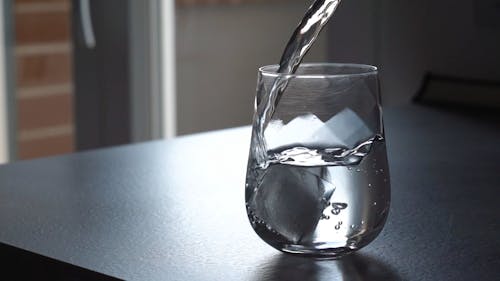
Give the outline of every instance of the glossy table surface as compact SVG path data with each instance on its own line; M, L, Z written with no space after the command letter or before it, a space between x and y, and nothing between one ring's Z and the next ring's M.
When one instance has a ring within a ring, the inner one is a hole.
M250 133L248 127L198 134L165 141L158 141L14 163L0 166L0 261L11 280L34 277L67 280L111 279L144 280L500 280L500 191L500 124L430 108L408 106L385 110L385 119L392 188L392 202L389 218L383 231L375 241L355 254L340 260L317 260L282 254L261 241L251 228L246 216L244 204L244 180Z

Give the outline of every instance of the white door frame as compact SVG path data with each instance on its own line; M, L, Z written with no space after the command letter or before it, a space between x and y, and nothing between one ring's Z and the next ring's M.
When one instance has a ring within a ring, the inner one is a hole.
M160 43L161 50L160 54L161 58L161 84L162 106L161 117L163 125L162 126L162 136L167 138L174 137L176 134L177 123L176 112L176 88L175 63L176 59L175 44L175 0L170 0L168 1L160 1L160 11L159 20L160 18L161 45Z
M6 16L10 6L10 1L2 1L0 4L0 164L5 163L11 160L11 147L12 147L11 143L12 137L10 133L11 126L10 121L9 106L11 98L9 92L9 84L8 80L9 72L13 70L10 66L10 61L6 55L7 51L6 44L9 40L7 39L9 33L7 28L11 25L6 24L8 17Z
M135 142L161 138L170 138L176 136L176 105L175 82L175 5L173 0L150 0L148 1L130 1L130 9L131 13L130 26L131 33L130 37L131 87L132 140Z

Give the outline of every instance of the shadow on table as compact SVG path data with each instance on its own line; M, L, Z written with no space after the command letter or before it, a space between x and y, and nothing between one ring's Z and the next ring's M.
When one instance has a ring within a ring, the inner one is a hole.
M93 280L107 281L120 280L115 278L83 268L40 255L5 244L0 243L0 280L41 280L62 281L70 280L74 281Z
M336 280L363 281L367 280L374 281L381 281L402 280L402 278L389 266L371 257L355 253L338 260L322 260L292 256L285 254L279 255L274 259L259 267L260 271L256 275L254 280L309 280L313 281L326 280Z

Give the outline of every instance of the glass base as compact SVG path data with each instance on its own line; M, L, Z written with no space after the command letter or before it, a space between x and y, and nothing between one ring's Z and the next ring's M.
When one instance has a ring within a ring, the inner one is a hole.
M350 254L360 249L356 247L339 247L333 243L333 245L323 244L316 246L306 246L300 245L286 244L281 247L277 249L285 253L320 259L338 259Z

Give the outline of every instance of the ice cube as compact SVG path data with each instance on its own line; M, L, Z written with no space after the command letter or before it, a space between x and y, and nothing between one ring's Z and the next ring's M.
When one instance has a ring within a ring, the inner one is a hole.
M342 141L332 134L329 134L329 130L324 131L325 123L313 114L306 114L295 118L286 124L285 124L280 120L274 120L270 122L264 134L266 139L268 149L271 150L281 147L285 147L294 144L300 146L315 146L319 142L329 141L327 143L337 143Z
M325 195L330 197L334 189L332 185L325 185L325 181L321 177L325 172L326 168L322 167L312 168L307 168L284 165L277 165L269 167L254 197L255 214L265 222L270 227L292 242L297 243L304 237L313 233L320 219L326 203L329 198L325 199Z
M326 139L330 138L339 143L332 144L335 145L342 146L346 148L353 148L358 144L374 136L374 133L356 113L349 108L345 108L327 121L322 128L319 128L316 132L312 133L316 135L321 139Z
M351 149L361 142L365 141L375 134L370 128L354 111L349 108L345 108L325 122L321 121L318 117L313 114L308 114L296 117L285 125L281 120L274 120L270 122L264 134L266 139L268 149L273 150L279 148L288 147L292 145L296 146L315 147L342 147Z

